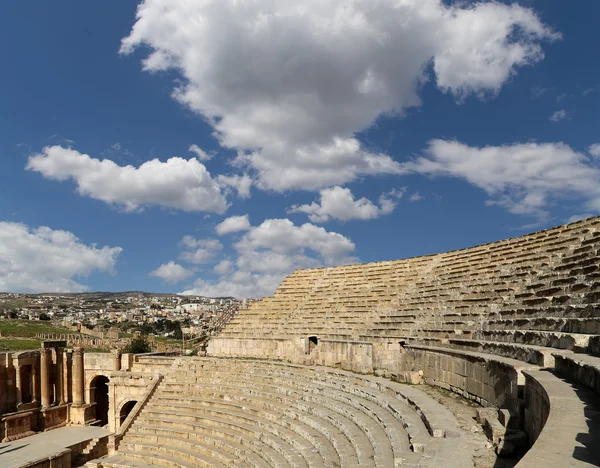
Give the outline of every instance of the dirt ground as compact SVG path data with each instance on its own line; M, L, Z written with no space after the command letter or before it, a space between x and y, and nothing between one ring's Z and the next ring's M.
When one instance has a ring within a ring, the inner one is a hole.
M498 457L494 451L494 447L488 440L484 433L483 428L476 420L476 410L480 406L465 399L454 393L428 385L421 385L419 388L448 408L456 417L460 428L471 434L475 449L473 457L474 466L477 468L512 468L520 461L516 458Z

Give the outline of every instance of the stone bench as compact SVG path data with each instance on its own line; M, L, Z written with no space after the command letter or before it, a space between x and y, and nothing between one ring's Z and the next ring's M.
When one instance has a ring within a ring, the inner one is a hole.
M525 412L526 430L533 445L517 465L517 468L537 468L545 466L562 467L581 467L600 466L600 444L598 444L598 434L600 430L600 408L597 394L583 388L575 386L559 378L547 371L523 371L526 379L525 394Z
M586 352L589 345L589 340L595 335L572 333L535 330L513 329L506 329L504 330L478 330L473 333L473 338L489 341L497 341L530 344L539 346L570 350L577 352Z
M547 331L552 331L570 333L593 334L600 334L600 317L582 318L543 317L542 317L534 318L508 319L491 320L484 324L486 329L492 330L497 329L521 329Z
M582 354L564 355L555 354L556 364L556 373L567 378L571 381L578 382L600 394L600 357ZM600 399L600 395L597 397Z
M172 448L158 443L144 442L129 442L125 439L121 442L122 448L120 453L127 452L126 458L132 457L145 461L151 464L172 467L186 467L225 468L233 465L226 465L210 457L202 455L194 451L182 447Z
M252 383L253 393L256 397L263 398L272 394L272 398L277 398L276 391L292 397L288 402L300 408L306 413L316 415L323 419L331 422L342 431L354 446L360 463L365 465L373 456L392 457L389 439L379 425L365 414L354 409L331 398L323 397L314 392L305 394L293 394L291 387L283 387L276 384ZM241 413L225 412L238 418L244 418L249 423L266 430L266 426L260 419ZM203 408L203 413L218 413L218 410ZM211 384L198 384L202 389ZM294 436L287 434L286 440ZM195 413L192 418L196 418L199 413ZM238 385L232 385L234 390ZM282 437L286 434L277 434Z
M166 413L158 411L152 413L148 412L140 422L140 426L150 425L154 426L167 427L180 430L187 430L209 435L214 433L221 437L234 434L237 441L247 437L256 438L273 449L286 459L289 466L305 468L309 466L304 457L307 453L306 447L311 447L306 441L300 442L297 436L291 441L297 443L296 447L286 440L278 436L260 431L258 426L254 426L227 419L202 415L194 415L177 412Z
M449 338L446 345L452 348L483 353L492 354L522 361L541 367L554 367L555 363L554 354L566 355L570 355L574 353L569 350L558 351L554 348L533 345L520 343L485 341L486 340Z
M133 440L139 436L149 435L156 438L162 443L168 445L171 440L177 440L196 450L200 447L200 451L206 444L210 444L234 455L251 466L262 468L266 468L276 465L285 466L285 459L279 455L275 457L271 454L265 455L269 448L263 445L259 450L252 451L252 447L256 446L258 441L256 441L252 444L247 443L243 445L245 439L241 439L239 443L233 440L220 437L213 435L202 434L196 431L171 429L160 426L144 425L132 429L128 435L128 439Z
M203 392L202 396L185 397L181 398L174 393L172 396L161 395L159 402L175 406L180 405L187 405L191 408L201 405L218 407L223 409L235 408L239 411L248 411L254 414L259 414L271 421L277 421L289 429L295 430L313 444L331 463L343 466L351 466L357 462L354 450L347 438L330 423L295 409L291 406L282 404L276 401L263 398L251 398L231 392L227 396L227 400L220 399L221 393L215 392ZM252 449L259 440L247 445ZM266 448L261 448L258 452L263 452ZM280 464L272 462L276 467ZM243 438L242 443L247 442Z
M516 409L520 389L525 383L522 371L528 369L538 369L538 366L530 365L518 360L487 354L441 347L406 344L402 358L405 369L415 371L423 370L426 382L456 392L485 406L495 406L499 408Z

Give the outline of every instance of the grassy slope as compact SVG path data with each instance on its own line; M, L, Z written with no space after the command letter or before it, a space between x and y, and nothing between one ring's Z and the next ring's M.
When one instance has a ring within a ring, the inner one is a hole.
M19 337L32 338L38 333L55 333L60 334L75 333L68 329L58 326L46 321L11 320L0 320L0 332L3 337Z
M15 351L32 350L39 349L41 341L34 339L0 339L0 352L9 351Z

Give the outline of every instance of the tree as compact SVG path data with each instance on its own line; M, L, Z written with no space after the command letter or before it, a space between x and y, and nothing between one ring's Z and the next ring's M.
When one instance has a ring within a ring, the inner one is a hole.
M51 320L49 316L45 313L41 313L39 317L39 320L43 321L47 321Z
M146 339L142 338L134 338L130 344L123 348L122 353L132 353L136 354L152 352L150 346Z

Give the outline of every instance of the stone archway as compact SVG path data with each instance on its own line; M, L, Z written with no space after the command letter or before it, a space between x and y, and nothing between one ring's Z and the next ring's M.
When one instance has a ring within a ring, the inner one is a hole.
M138 402L134 400L130 400L122 404L120 409L119 412L119 427L123 424L125 420L131 412L137 403Z
M109 400L109 390L108 386L109 378L103 375L97 375L92 380L90 384L90 391L91 403L94 404L95 410L95 418L102 427L108 424Z

